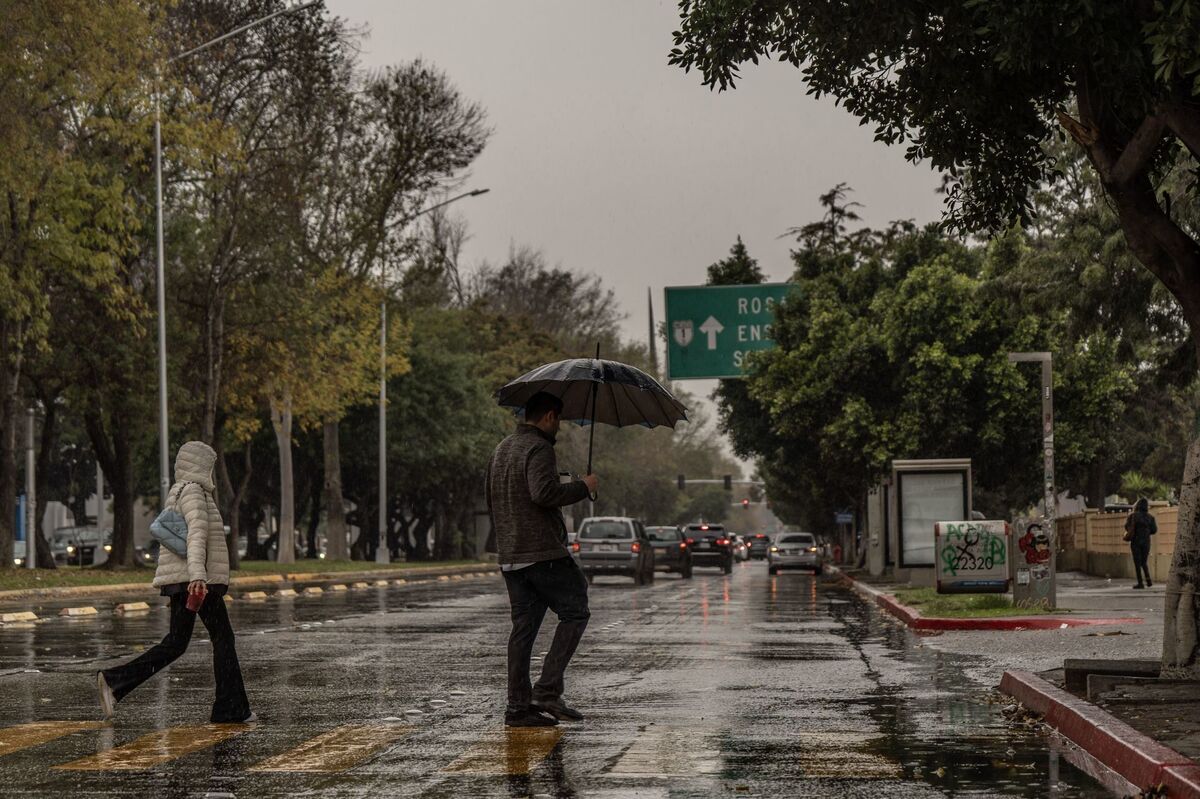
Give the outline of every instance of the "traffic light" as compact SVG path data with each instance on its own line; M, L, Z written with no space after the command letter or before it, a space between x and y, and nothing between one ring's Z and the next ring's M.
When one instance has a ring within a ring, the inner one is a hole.
M744 510L748 510L750 505L750 500L744 497L741 503Z
M728 491L732 491L732 479L731 475L723 475L724 486L724 490Z
M677 484L680 491L684 490L686 485L685 475L679 474L677 477Z

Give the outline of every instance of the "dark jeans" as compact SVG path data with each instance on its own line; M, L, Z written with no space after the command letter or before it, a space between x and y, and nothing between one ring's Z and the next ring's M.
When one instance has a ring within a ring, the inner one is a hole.
M1142 541L1136 540L1130 541L1130 546L1134 562L1137 580L1139 585L1143 584L1143 573L1147 584L1151 583L1150 575L1148 567L1148 559L1151 547L1149 540Z
M576 562L570 556L554 560L538 562L519 570L503 572L511 606L512 629L507 648L508 670L507 712L519 712L529 707L531 700L554 702L560 700L564 689L564 672L579 643L590 616L587 593L587 580ZM548 607L558 616L558 625L549 651L543 662L541 675L535 687L530 685L530 660L535 640Z
M198 614L211 636L216 695L210 720L215 723L241 722L249 715L250 710L234 645L234 635L223 599L210 592L196 614L186 609L186 594L176 594L170 597L170 629L162 641L129 663L105 670L103 674L115 697L119 701L148 679L181 656L186 650L191 639L195 619Z

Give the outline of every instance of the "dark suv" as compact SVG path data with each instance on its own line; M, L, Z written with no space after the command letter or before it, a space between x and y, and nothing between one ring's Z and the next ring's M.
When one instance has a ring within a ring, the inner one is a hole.
M750 559L766 559L768 555L768 550L771 544L770 536L762 533L757 534L749 534L744 536L749 552Z
M710 566L721 568L725 574L731 574L733 565L733 544L723 526L700 523L689 525L683 530L692 560L692 565L697 567Z
M654 554L654 567L656 571L677 572L684 579L690 579L692 575L692 557L683 534L676 526L653 526L645 528L647 536L653 548Z

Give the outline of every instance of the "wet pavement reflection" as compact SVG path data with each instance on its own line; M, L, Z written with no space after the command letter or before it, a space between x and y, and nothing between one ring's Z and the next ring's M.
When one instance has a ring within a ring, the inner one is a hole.
M635 587L625 580L601 577L591 588L593 619L568 677L568 698L588 719L549 730L505 730L502 724L507 600L499 575L232 603L230 607L251 700L262 721L252 725L208 725L212 685L209 644L200 629L188 654L119 705L113 725L99 724L91 677L97 668L135 655L165 633L166 610L123 616L108 613L78 621L54 618L32 626L0 628L0 759L4 796L321 797L399 796L604 797L810 796L1094 797L1109 795L1067 761L1057 743L1006 718L994 691L967 678L968 658L938 653L833 581L794 573L769 577L764 563L740 563L731 576L698 569L693 580L662 576L652 585ZM554 623L548 621L534 655L547 650Z

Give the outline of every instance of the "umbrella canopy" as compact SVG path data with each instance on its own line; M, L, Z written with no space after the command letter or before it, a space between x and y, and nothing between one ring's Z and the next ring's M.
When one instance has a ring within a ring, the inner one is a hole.
M581 358L560 361L538 367L505 385L497 393L498 404L504 407L522 408L535 393L544 392L560 397L564 404L562 419L588 425L593 421L621 427L634 425L674 427L677 422L687 420L686 407L654 378L637 368L618 362L596 358Z

